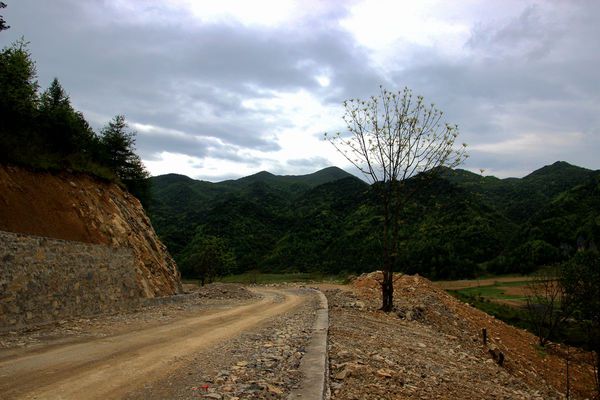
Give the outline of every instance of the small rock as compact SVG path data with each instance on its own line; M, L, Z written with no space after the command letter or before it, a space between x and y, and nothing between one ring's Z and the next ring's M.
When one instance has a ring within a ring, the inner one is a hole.
M393 371L389 369L385 369L383 368L378 370L377 371L377 375L387 378L391 378L393 375Z
M267 384L267 389L270 393L274 393L279 395L284 393L284 391L278 387L273 385Z
M350 374L350 370L346 368L339 372L333 377L338 380L343 380L347 378Z

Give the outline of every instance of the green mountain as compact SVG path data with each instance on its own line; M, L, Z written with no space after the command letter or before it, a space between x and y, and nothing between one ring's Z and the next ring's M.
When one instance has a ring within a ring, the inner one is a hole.
M184 176L171 174L152 178L154 201L149 213L158 233L179 263L193 251L191 242L200 243L203 237L212 236L223 238L236 257L234 272L253 270L281 272L285 271L360 272L380 268L380 250L378 203L371 186L334 166L309 175L297 176L279 176L263 172L239 179L215 183L194 180ZM600 173L558 161L521 178L500 179L490 176L485 177L463 170L442 169L439 175L424 186L420 179L409 180L406 187L418 186L417 195L406 202L402 216L400 269L434 278L455 278L472 276L483 271L496 272L528 272L539 266L567 258L580 246L594 246L599 243L600 227L598 185Z
M545 166L520 179L514 178L499 179L492 176L483 177L465 170L448 170L444 173L450 181L473 192L479 193L485 200L513 221L519 223L525 222L528 218L560 193L584 182L594 176L598 172L575 166L563 161L558 161L551 165Z
M351 176L353 176L337 167L329 167L311 174L295 176L296 175L286 175L282 176L274 175L266 171L262 171L253 175L235 180L224 181L219 185L226 185L232 187L243 187L258 182L266 183L275 187L282 188L286 188L292 191L298 192L306 190L319 185Z
M150 178L151 182L153 202L149 212L154 227L177 261L181 261L181 255L199 229L204 233L221 237L226 235L231 245L235 247L239 269L255 268L262 264L262 254L264 248L270 246L292 222L293 216L290 212L295 201L304 193L322 184L347 178L362 182L352 175L336 167L330 167L311 174L298 176L277 176L264 171L244 178L216 183L196 180L178 174L169 174Z

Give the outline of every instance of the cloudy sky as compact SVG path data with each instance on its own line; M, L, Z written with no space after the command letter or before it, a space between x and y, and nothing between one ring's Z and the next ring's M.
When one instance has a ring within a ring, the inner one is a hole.
M22 36L29 41L43 89L57 76L76 106L97 129L117 114L124 114L137 133L137 148L152 175L174 172L212 181L244 176L263 170L279 174L305 174L333 164L351 171L348 163L323 138L323 133L343 130L341 101L376 94L380 85L395 91L407 86L444 111L447 121L460 127L459 142L468 142L470 157L464 168L502 177L522 175L559 159L597 170L600 166L600 1L461 0L455 1L218 0L4 0L8 7L1 11L11 28L0 34L1 47Z

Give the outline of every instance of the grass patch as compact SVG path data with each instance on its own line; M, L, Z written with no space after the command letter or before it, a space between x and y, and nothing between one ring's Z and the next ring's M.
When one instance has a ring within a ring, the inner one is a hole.
M523 290L517 290L511 288L522 288L525 289L531 282L527 280L510 281L498 280L487 280L486 282L472 281L479 283L476 285L467 285L471 287L455 288L449 287L448 291L456 292L466 297L492 301L497 300L509 300L525 303L526 297ZM511 290L507 290L509 287Z
M523 309L493 302L483 297L470 294L465 294L463 289L456 291L447 291L452 295L458 299L471 305L497 318L498 319L517 327L526 329L530 328L530 324L528 320L526 311Z
M508 287L517 287L522 286L524 287L531 283L531 280L528 281L526 280L522 281L517 281L499 282L495 283L495 286Z
M506 323L519 328L526 329L530 332L534 332L527 310L523 307L517 307L498 303L491 301L489 297L484 297L477 295L470 294L464 290L448 290L447 292L461 301L470 304L480 310L485 312ZM557 342L563 343L579 347L586 348L587 344L586 326L583 322L572 321L562 326L561 328L551 340ZM474 290L479 288L470 288Z
M509 286L502 283L495 285L475 287L461 289L456 291L466 296L471 297L481 297L489 299L500 299L515 300L526 301L524 296L506 294L502 287ZM521 286L519 285L511 285L514 286Z

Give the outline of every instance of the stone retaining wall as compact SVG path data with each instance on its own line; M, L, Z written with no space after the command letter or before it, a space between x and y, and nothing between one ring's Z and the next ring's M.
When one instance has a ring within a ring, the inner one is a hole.
M136 280L133 254L129 249L46 238L0 231L0 330L13 329L29 325L41 324L64 318L89 315L139 307L143 294Z

